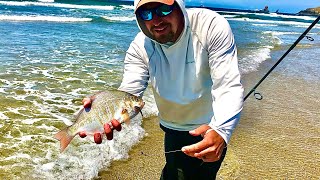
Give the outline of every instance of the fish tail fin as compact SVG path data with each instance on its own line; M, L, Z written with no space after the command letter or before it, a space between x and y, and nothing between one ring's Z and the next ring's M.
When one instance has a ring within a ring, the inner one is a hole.
M56 134L55 135L54 137L58 140L60 141L60 152L63 152L64 150L70 143L74 137L75 136L70 136L68 133L68 128L62 130Z

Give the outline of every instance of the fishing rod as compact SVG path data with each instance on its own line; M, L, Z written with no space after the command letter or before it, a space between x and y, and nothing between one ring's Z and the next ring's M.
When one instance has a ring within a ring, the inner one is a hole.
M278 65L290 52L293 48L294 49L297 44L305 37L309 40L311 41L315 40L311 37L306 34L319 22L320 18L320 16L318 16L313 22L305 31L305 32L300 35L300 36L291 46L283 55L273 66L259 81L250 91L246 96L245 95L244 102L253 92L255 97L258 100L262 100L263 96L260 93L256 92L256 89L268 76Z

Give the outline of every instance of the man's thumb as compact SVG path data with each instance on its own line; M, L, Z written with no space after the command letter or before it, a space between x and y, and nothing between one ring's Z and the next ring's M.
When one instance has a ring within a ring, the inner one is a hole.
M89 98L84 98L82 101L82 103L85 109L86 108L90 108L91 106L91 99Z
M198 136L205 133L210 127L211 126L205 125L201 125L201 126L193 130L189 131L189 133L193 136Z

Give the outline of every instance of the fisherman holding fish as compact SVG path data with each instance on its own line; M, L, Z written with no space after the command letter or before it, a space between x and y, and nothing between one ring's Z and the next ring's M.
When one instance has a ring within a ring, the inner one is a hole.
M165 133L164 144L165 148L166 164L162 172L161 179L215 179L218 171L224 158L231 135L239 120L243 104L243 87L240 81L238 66L237 51L233 34L226 19L211 10L200 8L186 9L183 0L134 0L137 23L141 31L135 38L127 51L124 62L124 74L119 90L126 92L138 97L141 97L150 82L159 112L160 126ZM89 107L92 99L84 98L83 103L85 107ZM112 131L112 127L104 127L108 132Z

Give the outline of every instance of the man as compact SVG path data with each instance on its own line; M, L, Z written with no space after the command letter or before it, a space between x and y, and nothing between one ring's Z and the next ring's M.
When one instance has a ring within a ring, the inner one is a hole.
M226 147L234 128L239 120L243 104L243 88L240 82L240 76L238 68L237 55L234 38L228 23L223 17L214 12L207 9L186 9L182 0L135 0L134 4L137 23L141 31L132 42L127 52L124 63L124 74L119 90L127 92L137 96L142 96L150 81L159 112L160 126L165 131L165 146L166 164L162 173L161 179L215 179L226 152ZM84 99L84 107L91 103L88 99Z

